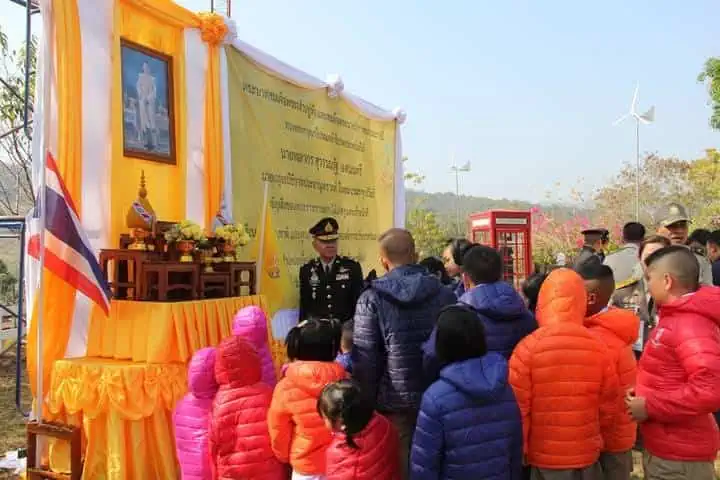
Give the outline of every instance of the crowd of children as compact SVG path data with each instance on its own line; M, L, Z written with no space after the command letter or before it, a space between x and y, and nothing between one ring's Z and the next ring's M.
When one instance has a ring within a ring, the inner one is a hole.
M232 335L216 347L197 350L188 369L189 392L174 413L176 443L183 479L333 480L546 479L587 479L628 480L633 469L632 454L639 424L643 442L646 479L715 479L713 467L720 440L712 414L720 408L720 289L698 286L699 266L690 250L683 247L660 247L645 258L646 280L660 317L638 365L631 347L638 337L639 319L633 312L608 306L615 287L611 268L592 262L575 271L563 268L527 279L521 294L501 281L501 256L492 248L465 244L462 258L454 258L462 277L462 286L448 284L446 289L461 292L457 302L439 310L422 346L424 371L412 372L425 382L406 466L401 465L398 431L387 417L379 412L353 374L353 321L342 324L332 319L304 319L286 335L288 363L277 380L268 348L266 315L259 309L251 306L237 313ZM377 382L384 377L378 364Z

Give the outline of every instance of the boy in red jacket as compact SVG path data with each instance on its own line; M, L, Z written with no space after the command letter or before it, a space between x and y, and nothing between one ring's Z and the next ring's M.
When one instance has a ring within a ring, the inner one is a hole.
M720 446L719 431L712 414L720 408L720 289L713 287L699 287L699 265L693 253L685 246L671 246L659 250L646 258L648 290L659 307L659 320L648 341L640 361L635 391L629 391L626 400L630 414L640 423L646 450L644 454L645 478L651 480L672 478L698 480L715 479L713 464Z

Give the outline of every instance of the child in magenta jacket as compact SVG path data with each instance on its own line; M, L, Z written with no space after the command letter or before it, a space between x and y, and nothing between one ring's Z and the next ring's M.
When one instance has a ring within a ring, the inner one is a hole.
M218 389L218 385L215 380L215 348L203 348L194 354L188 368L188 376L189 392L177 405L173 414L173 420L176 442L176 449L180 465L182 480L210 480L212 476L209 453L209 424L214 397Z
M248 306L238 311L234 317L232 330L233 334L241 336L253 346L260 357L261 365L262 381L272 387L276 386L277 380L268 341L268 337L267 318L262 309L256 306Z

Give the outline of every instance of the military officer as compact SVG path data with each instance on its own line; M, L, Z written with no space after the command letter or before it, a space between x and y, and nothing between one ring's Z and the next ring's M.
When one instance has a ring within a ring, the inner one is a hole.
M601 228L589 228L581 232L584 238L583 246L575 260L573 267L576 271L585 263L591 261L597 261L601 263L604 259L604 254L603 250L609 241L609 233L607 229Z
M664 210L661 215L660 225L658 229L658 233L669 238L673 245L688 245L689 231L689 226L690 220L685 208L681 205L677 203L670 203ZM712 268L708 259L704 256L694 252L700 267L700 271L699 282L703 285L713 285L712 274Z
M312 317L325 318L334 318L344 322L353 318L357 301L363 290L364 284L362 269L359 263L347 257L339 256L337 252L339 226L337 220L328 217L322 219L308 231L313 238L313 245L319 256L300 267L299 277L300 283L300 320Z

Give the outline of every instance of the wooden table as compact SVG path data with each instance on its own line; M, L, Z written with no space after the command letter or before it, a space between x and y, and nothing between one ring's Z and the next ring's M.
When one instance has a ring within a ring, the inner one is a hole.
M146 262L160 259L162 255L156 252L124 249L105 249L100 251L99 260L101 270L105 279L109 284L114 298L120 299L139 300L143 299L145 277L142 266ZM109 278L109 266L112 270L112 274Z
M155 261L150 262L145 262L142 267L144 279L143 280L143 290L141 293L142 300L150 300L152 292L148 285L157 285L157 301L163 302L168 301L168 294L172 292L187 292L189 300L194 300L198 298L198 291L201 265L197 263L190 263ZM152 276L157 276L157 282L152 283ZM176 281L184 277L186 281ZM175 283L170 282L175 279Z

